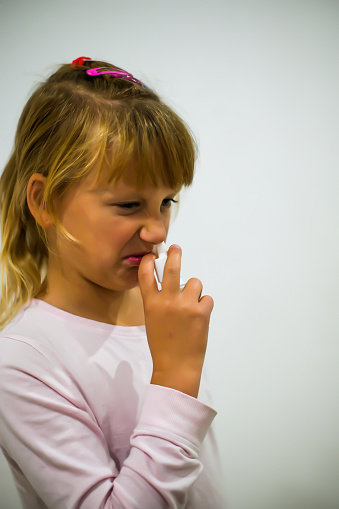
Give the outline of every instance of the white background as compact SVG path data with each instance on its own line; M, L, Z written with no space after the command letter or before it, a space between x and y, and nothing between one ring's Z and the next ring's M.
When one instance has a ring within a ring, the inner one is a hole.
M60 64L82 55L110 61L128 70L159 92L187 121L197 137L200 149L195 185L183 195L179 213L168 239L183 246L183 274L200 278L215 301L208 352L211 384L218 413L216 424L223 467L224 488L229 509L334 509L339 507L338 381L339 285L338 199L339 193L338 149L339 35L339 2L335 0L166 0L28 0L0 0L1 79L0 160L2 169L9 155L19 114L33 86ZM17 509L19 504L5 460L0 461L0 506L4 509Z

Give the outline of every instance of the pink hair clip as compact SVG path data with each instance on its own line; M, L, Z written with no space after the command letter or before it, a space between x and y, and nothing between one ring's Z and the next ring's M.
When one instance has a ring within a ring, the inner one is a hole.
M145 87L145 85L134 77L133 75L127 72L117 68L101 67L97 67L99 68L91 68L86 71L87 74L91 76L99 76L102 74L109 74L113 77L114 77L127 80L138 84Z

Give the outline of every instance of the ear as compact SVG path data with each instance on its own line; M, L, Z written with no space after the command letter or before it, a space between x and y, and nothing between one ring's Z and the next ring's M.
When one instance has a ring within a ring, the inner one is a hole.
M30 177L27 188L27 203L30 211L33 216L38 224L46 229L54 224L53 219L49 213L44 202L43 197L44 187L45 189L46 178L42 174L36 173Z

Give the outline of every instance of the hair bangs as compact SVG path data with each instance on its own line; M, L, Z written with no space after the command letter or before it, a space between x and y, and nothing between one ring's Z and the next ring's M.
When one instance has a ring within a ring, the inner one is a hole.
M131 160L135 160L138 186L142 187L146 181L152 182L155 186L164 185L173 188L192 185L196 152L196 147L193 137L188 128L178 116L163 104L159 104L152 100L144 101L133 100L133 104L128 105L119 103L111 104L111 110L108 116L106 106L101 121L99 143L96 152L100 158L99 165L99 179L105 179L108 183L116 181L124 176L124 170Z

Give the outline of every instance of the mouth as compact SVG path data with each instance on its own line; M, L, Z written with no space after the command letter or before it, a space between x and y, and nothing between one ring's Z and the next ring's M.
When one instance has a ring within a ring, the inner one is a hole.
M126 256L123 260L127 263L131 265L138 266L140 265L142 259L145 255L150 253L150 251L146 252L133 254Z

